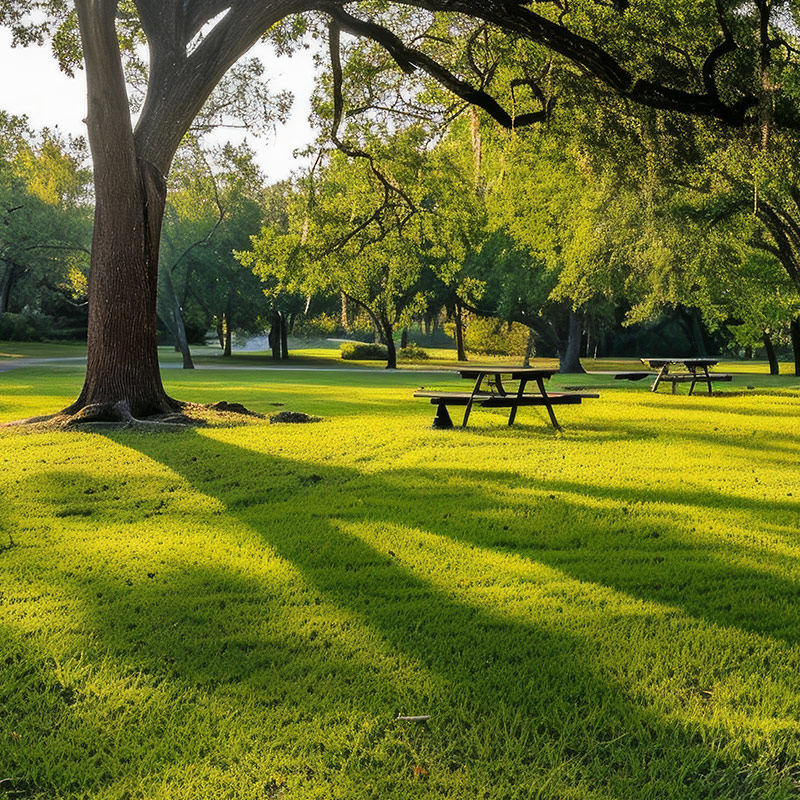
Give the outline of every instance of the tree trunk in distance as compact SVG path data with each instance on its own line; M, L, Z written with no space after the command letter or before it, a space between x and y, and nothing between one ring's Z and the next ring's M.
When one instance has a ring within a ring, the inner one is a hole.
M770 334L766 330L763 334L763 340L768 360L769 361L770 375L779 375L779 365L771 338Z
M404 327L401 334L401 338L400 347L405 349L408 345L408 328Z
M747 345L744 349L744 353L743 358L746 360L751 360L753 357L753 349L751 345Z
M194 369L194 366L186 334L185 327L182 316L182 310L174 286L169 269L165 268L162 270L163 280L163 285L169 295L170 313L173 325L172 332L175 339L175 349L182 354L182 363L183 369Z
M268 333L268 342L272 355L272 359L280 359L280 337L279 324L277 312L273 312L271 322L270 329Z
M0 314L7 312L9 308L11 292L16 279L16 264L10 264L7 263L2 282L0 285Z
M533 328L529 328L528 341L527 341L523 364L525 368L530 366L531 359L535 351L535 336Z
M346 295L343 292L341 295L341 313L340 322L341 326L344 331L348 331L350 326L349 323L349 319L348 300Z
M580 316L574 310L570 309L569 316L569 325L567 342L563 357L560 364L560 372L571 374L580 374L585 372L579 357L582 338L582 325Z
M455 335L457 350L457 361L466 363L467 359L464 342L464 329L462 308L460 303L456 299L454 306Z
M699 313L696 308L691 311L692 331L692 337L696 353L700 357L708 357L708 352L702 326L700 322Z
M281 359L285 360L289 359L288 338L288 323L286 314L282 312L279 313L280 327L280 337Z
M229 314L226 312L223 316L225 343L223 355L225 357L232 357L232 326L230 320Z
M796 318L791 321L790 331L794 358L794 376L800 376L800 318Z
M385 339L385 343L387 347L387 360L386 369L397 369L397 352L393 336L394 334L393 327L389 321L384 318L381 321L383 328L383 332Z

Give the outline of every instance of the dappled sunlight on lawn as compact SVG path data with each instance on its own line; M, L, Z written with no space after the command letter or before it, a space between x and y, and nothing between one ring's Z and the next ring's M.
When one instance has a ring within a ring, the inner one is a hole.
M0 690L13 740L0 724L0 760L13 766L16 788L35 796L198 798L231 793L237 798L526 797L620 800L787 798L796 795L794 765L800 761L800 582L796 563L800 539L795 457L800 440L785 428L793 398L686 398L620 390L563 412L564 434L531 413L509 430L502 414L482 413L468 430L432 431L432 407L409 398L414 384L394 377L350 385L340 376L271 381L237 375L224 397L269 412L279 403L325 417L320 424L210 428L165 435L131 432L4 435L0 484L0 651L11 692ZM48 403L57 383L32 400L20 393L16 407ZM397 714L431 715L428 724L398 722ZM227 385L219 381L202 389L214 400ZM13 530L14 545L4 550L6 530ZM201 391L202 375L184 383Z

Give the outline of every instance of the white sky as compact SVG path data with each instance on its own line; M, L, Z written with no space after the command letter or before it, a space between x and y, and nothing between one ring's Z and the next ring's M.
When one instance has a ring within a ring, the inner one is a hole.
M62 74L47 47L12 48L9 31L0 29L0 103L0 109L18 115L27 115L33 128L38 129L47 126L74 135L85 135L86 97L83 72L78 72L73 80ZM293 158L293 151L303 147L315 138L308 121L313 83L313 65L311 51L301 51L291 57L276 58L268 47L260 45L249 54L258 55L266 65L270 88L275 91L287 88L296 95L291 117L285 126L278 125L275 136L259 139L250 135L246 138L257 154L258 162L270 182L284 178L303 161ZM220 133L220 141L240 141L246 134L226 129Z

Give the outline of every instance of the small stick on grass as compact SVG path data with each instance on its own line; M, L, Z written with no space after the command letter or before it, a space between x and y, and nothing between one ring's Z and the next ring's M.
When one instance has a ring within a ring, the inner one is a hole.
M401 715L397 717L397 721L421 722L425 722L430 719L430 715L412 716L403 716Z

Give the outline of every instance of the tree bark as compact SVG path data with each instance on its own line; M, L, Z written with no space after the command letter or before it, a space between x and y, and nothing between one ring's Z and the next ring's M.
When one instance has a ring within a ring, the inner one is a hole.
M580 317L574 310L570 309L569 314L569 321L568 336L566 346L560 365L560 372L565 373L574 374L586 373L582 365L579 358L582 339L582 322Z
M794 360L794 376L800 376L800 318L794 318L791 322L790 332L793 350Z
M763 340L769 364L770 371L770 375L779 375L779 364L775 352L771 337L769 333L765 331L763 334Z
M408 347L408 328L404 327L401 334L401 340L400 345L401 349Z

